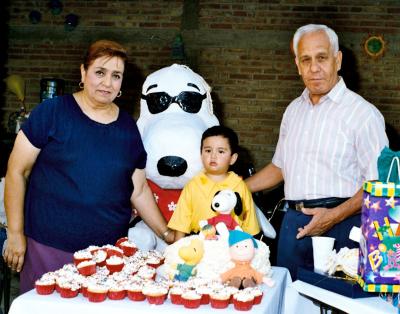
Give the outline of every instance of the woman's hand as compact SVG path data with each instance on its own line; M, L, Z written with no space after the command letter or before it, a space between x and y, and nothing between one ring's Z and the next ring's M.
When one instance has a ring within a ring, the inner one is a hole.
M145 223L153 230L156 235L168 243L173 243L175 240L175 232L167 228L167 223L161 213L155 201L154 196L152 192L147 183L144 169L136 169L134 172L132 177L134 189L131 198L132 207L136 209L138 213Z
M23 265L26 248L26 238L24 234L24 202L27 180L38 155L40 150L31 144L21 129L18 134L15 141L14 146L9 158L5 184L4 201L8 227L7 232L7 245L4 254L4 261L14 270L21 271Z
M19 232L14 233L12 232L7 232L7 244L4 253L4 260L9 267L13 270L19 272L21 271L24 262L24 258L26 249L26 238L24 234Z

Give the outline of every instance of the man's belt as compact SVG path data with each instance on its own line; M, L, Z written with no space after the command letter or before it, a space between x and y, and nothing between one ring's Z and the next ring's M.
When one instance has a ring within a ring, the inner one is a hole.
M350 198L343 198L331 197L329 198L324 198L309 200L296 200L298 201L288 200L286 201L288 206L288 208L299 211L303 208L314 208L318 207L327 208L332 208L338 206Z

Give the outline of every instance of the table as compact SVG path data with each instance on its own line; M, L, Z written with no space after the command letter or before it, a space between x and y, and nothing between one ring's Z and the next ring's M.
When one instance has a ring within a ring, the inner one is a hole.
M38 295L35 290L31 290L15 299L11 305L9 314L25 314L29 313L54 314L54 313L61 314L82 313L89 314L131 313L142 314L159 313L161 310L163 314L170 314L187 313L188 309L186 309L182 306L171 304L169 299L162 305L149 305L147 301L139 302L133 302L126 298L119 301L107 300L100 303L91 303L80 294L76 298L68 299L61 298L56 292L51 295L45 296ZM251 313L260 314L278 314L283 313L284 305L284 295L286 288L291 282L290 274L286 268L276 267L272 267L273 273L272 277L275 281L275 286L271 288L263 286L264 296L261 304L257 305L252 308ZM210 305L203 305L194 311L197 313L209 313L213 310ZM240 313L233 308L230 304L228 308L220 311L222 313Z
M294 308L301 309L301 311L293 312L294 313L315 313L317 312L303 309L310 306L310 300L298 294L296 299L289 290L294 289L299 293L313 299L333 307L350 314L396 314L398 313L395 307L382 299L378 297L372 297L352 299L319 287L297 280L288 286L288 290L286 293L286 302L290 302L287 299L290 294L292 296L290 301L295 303ZM317 309L317 306L313 306Z

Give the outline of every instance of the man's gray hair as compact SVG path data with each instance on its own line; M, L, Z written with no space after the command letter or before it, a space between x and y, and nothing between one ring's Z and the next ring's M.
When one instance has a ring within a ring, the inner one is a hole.
M297 58L298 50L298 44L302 36L308 33L316 32L320 31L324 31L326 34L328 36L331 48L335 56L336 56L339 50L339 46L338 37L334 30L325 25L319 24L308 24L298 28L294 35L293 40L293 48L296 56Z

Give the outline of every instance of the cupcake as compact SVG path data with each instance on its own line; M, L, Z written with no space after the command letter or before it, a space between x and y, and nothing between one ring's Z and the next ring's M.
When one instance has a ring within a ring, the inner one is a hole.
M168 293L168 288L158 283L153 282L148 284L147 284L143 287L142 292L146 297L150 305L151 304L159 305L163 304L167 297Z
M194 309L199 307L201 303L201 295L200 295L194 290L186 290L181 296L182 300L182 304L183 304L185 308Z
M95 272L96 274L96 262L92 260L87 260L89 261L84 261L79 263L77 266L77 268L80 274L84 276L89 276L94 274Z
M221 309L227 308L229 306L230 302L231 295L228 289L222 288L224 289L216 290L210 293L210 303L212 308Z
M53 293L55 289L55 282L54 278L47 278L42 276L42 278L41 278L35 282L35 286L36 292L40 295L48 295Z
M146 298L144 294L142 293L143 285L141 282L137 281L135 282L131 282L128 284L127 285L126 289L128 298L133 301L144 301Z
M59 293L62 298L73 298L77 296L79 292L80 288L80 287L77 283L71 282L62 282L58 281Z
M122 258L115 255L113 255L106 260L106 266L110 273L119 272L123 269L124 265L124 262Z
M94 254L93 252L93 259L96 263L97 265L101 267L106 265L107 253L106 251L102 249L98 249Z
M178 285L171 287L171 289L169 291L169 297L171 301L172 304L182 305L182 300L181 295L183 294L184 290L180 285Z
M80 291L83 296L87 298L88 297L88 293L87 291L88 287L88 283L87 281L83 283L82 283Z
M85 261L91 260L93 256L92 256L91 252L90 252L86 250L78 250L80 251L76 251L73 255L74 264L77 265L82 262Z
M146 266L141 266L138 270L137 274L136 275L146 280L155 280L156 275L156 271L155 268L145 265Z
M126 291L125 286L122 282L113 282L110 287L107 295L110 300L120 300L124 299L126 295Z
M203 285L196 288L196 292L201 295L201 304L204 305L209 304L210 302L210 297L211 289L207 286Z
M154 256L149 256L146 260L146 264L151 267L156 268L160 266L161 264L160 259L158 257Z
M248 289L250 293L254 296L254 299L253 304L255 305L260 304L262 300L263 294L262 290L258 287L253 287L252 288L248 288L244 289L246 290Z
M162 265L163 264L165 259L163 255L160 251L155 250L151 250L150 252L149 250L149 258L156 258L158 262L158 266Z
M128 240L128 241L121 242L119 247L122 249L124 255L128 257L132 256L136 253L137 249L137 248L134 242Z
M118 247L110 246L106 248L107 253L107 257L109 258L113 256L121 257L122 258L124 254L123 253L122 249L121 249Z
M105 300L107 296L108 291L108 287L104 286L106 285L96 284L89 284L87 288L87 296L89 301L92 302L101 302Z
M129 240L128 237L123 237L119 239L118 239L115 244L115 246L121 248L122 250L121 246L121 242L122 243Z
M122 287L113 287L115 288L110 288L107 295L110 300L121 300L125 298L126 296L126 290Z
M226 288L230 294L231 295L230 299L230 303L233 304L233 300L234 296L239 290L238 288L231 286L227 286Z
M236 310L243 311L247 311L251 310L252 306L253 306L254 296L248 291L243 290L239 290L233 297L233 301L234 307Z

